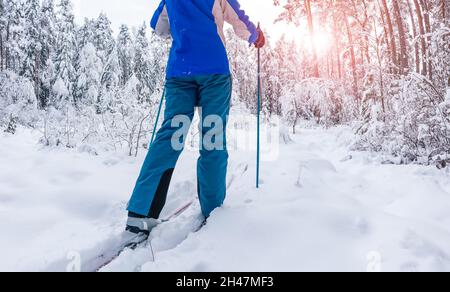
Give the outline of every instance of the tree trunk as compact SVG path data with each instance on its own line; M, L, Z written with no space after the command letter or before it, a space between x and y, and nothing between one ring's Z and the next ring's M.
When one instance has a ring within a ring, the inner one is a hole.
M333 8L333 31L334 41L336 53L337 70L339 79L343 78L342 77L341 63L340 54L341 54L340 49L338 35L338 26L336 16Z
M411 4L412 3L408 0L407 1L408 9L410 16L413 33L415 55L416 73L420 73L420 60L419 45L416 25L413 10Z
M313 56L313 77L319 78L320 76L319 72L319 68L317 52L314 35L314 26L312 13L311 6L311 1L309 0L305 0L305 7L307 15L308 21L308 25L311 41L312 50Z
M361 62L363 65L365 60L367 61L367 65L371 63L369 51L369 38L366 29L369 17L368 16L367 5L366 0L351 0L354 11L353 12L353 17L356 19L360 26L362 34L364 35L364 37L360 39L359 43L360 49L360 54ZM357 2L361 2L361 5L362 3L364 9L363 14L363 18L361 19L358 17L359 13Z
M40 83L41 85L40 78L40 55L39 57L40 52L36 49L35 50L35 72L34 76L35 86L35 94L38 104L41 104L40 95Z
M3 52L4 48L3 41L3 35L2 37L3 32L1 30L0 32L0 70L1 72L4 68L4 56Z
M379 77L380 87L380 95L383 114L386 110L385 105L385 87L384 83L382 55L380 45L381 41L377 39L376 42L376 49L378 64ZM376 22L375 19L373 21L375 33L375 35L378 35Z
M431 50L429 49L431 45L431 27L430 16L430 12L428 4L428 0L420 0L424 17L425 26L427 37L426 36L427 41L428 53L427 52L428 64L428 74L430 81L433 81L433 70L431 54Z
M7 71L10 67L10 52L8 42L9 44L10 34L10 25L8 24L6 28L6 32L5 47L5 56L4 54L5 60L5 68Z
M421 41L422 55L422 75L427 76L428 71L426 59L427 53L427 47L425 39L425 32L423 16L421 7L418 0L413 0L414 6L415 6L416 14L418 19L418 23Z
M365 52L364 54L365 50L365 45L363 40L361 39L359 43L360 50L359 48L360 56L360 64L363 65L362 68L362 70L365 70ZM363 74L364 76L364 71Z
M447 0L441 0L441 14L443 21L446 21L446 10L447 8L446 1L449 1Z
M391 49L392 57L392 61L394 65L394 73L396 73L398 64L397 59L397 52L395 36L391 17L389 11L388 5L386 0L381 0L384 8L384 13L386 17L386 21L387 23L390 36Z
M406 37L405 29L401 12L398 0L392 0L394 10L394 14L396 19L399 36L400 46L400 55L399 62L401 70L400 73L402 74L406 74L409 65L407 48Z
M333 68L332 59L331 60L331 67L330 64L330 53L328 53L326 57L327 74L329 79L332 79L333 72Z
M351 64L353 77L353 88L354 94L359 101L358 86L358 81L356 63L355 53L354 46L353 35L346 15L344 15L344 20L347 32L350 49L351 60Z
M369 65L371 62L371 61L369 49L369 39L368 34L365 34L364 41L365 39L365 44L364 42L365 48L364 46L365 51L366 59ZM365 0L362 0L362 1L364 8L364 22L362 26L364 30L364 32L366 31L366 27L369 20L368 12L367 8L368 10L367 4Z
M391 61L393 57L392 56L391 48L389 35L387 26L386 25L385 15L382 8L380 3L379 0L378 0L378 4L380 11L380 17L382 22L384 34L385 35L384 39L386 44L386 48L388 53L389 58ZM394 73L392 71L392 67L390 65L390 73Z

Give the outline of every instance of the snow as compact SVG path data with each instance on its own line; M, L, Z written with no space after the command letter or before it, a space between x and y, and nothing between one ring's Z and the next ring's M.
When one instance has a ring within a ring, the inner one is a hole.
M102 271L450 271L450 170L439 170L432 166L383 164L383 157L366 152L355 152L349 150L354 137L351 130L345 127L325 129L311 127L299 129L298 134L289 138L290 143L280 144L279 159L262 163L262 184L259 190L254 189L254 155L244 151L232 152L230 156L230 187L225 205L213 213L205 227L195 234L191 232L200 219L198 202L179 217L156 228L152 234L151 246L124 253ZM77 269L77 257L81 263L81 270L89 270L88 261L101 250L111 245L122 230L126 216L125 207L144 156L132 158L120 153L105 153L95 156L62 148L44 148L36 143L41 134L19 128L16 135L0 134L0 229L3 235L0 244L0 271L40 271ZM197 151L187 151L182 156L175 174L164 216L194 197L196 192L194 167Z
M64 81L60 78L58 78L55 83L53 87L53 90L58 96L65 97L69 96L69 91L64 83Z

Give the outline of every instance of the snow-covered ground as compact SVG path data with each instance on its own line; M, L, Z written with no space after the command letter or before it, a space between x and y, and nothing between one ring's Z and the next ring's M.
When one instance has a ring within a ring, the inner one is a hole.
M199 208L198 203L171 222L160 225L153 232L151 246L123 253L119 258L102 270L107 271L450 271L450 172L432 167L382 164L383 159L375 154L352 152L348 150L353 136L348 128L327 129L300 129L292 144L280 145L280 155L277 161L262 163L262 189L254 189L254 156L243 152L233 152L230 158L230 178L231 184L225 205L213 213L206 226L197 233L191 233L193 223L198 216ZM90 270L89 259L113 243L122 230L126 215L124 210L143 158L143 152L137 159L113 153L96 156L64 149L46 149L36 144L38 134L21 129L16 136L0 133L0 271L38 271L75 269L80 260L82 270ZM195 152L186 152L179 163L170 192L165 214L170 214L175 209L195 196Z

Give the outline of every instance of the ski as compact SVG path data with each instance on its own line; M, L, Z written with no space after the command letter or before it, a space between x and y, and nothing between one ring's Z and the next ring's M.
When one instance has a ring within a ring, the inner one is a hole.
M107 266L123 254L127 250L135 250L139 248L143 247L147 244L148 240L148 236L146 235L140 234L135 237L131 237L131 238L122 243L112 251L110 250L105 252L94 259L94 261L101 262L94 271L98 272L102 269ZM178 217L186 211L194 203L194 199L193 199L176 210L170 215L164 219L160 220L160 224L166 223Z
M185 211L194 203L194 199L193 199L185 205L176 210L173 214L166 218L161 220L162 224L163 223L167 222L177 217L183 213Z

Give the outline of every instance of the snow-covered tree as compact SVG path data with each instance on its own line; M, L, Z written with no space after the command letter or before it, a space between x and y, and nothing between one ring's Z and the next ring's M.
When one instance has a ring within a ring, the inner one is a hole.
M111 22L105 14L101 13L97 19L92 23L93 38L92 41L97 50L98 55L101 59L104 64L108 58L110 53L111 53L115 46L115 41L113 36L113 32L111 26Z
M22 50L23 46L22 44L27 41L24 38L23 15L23 3L13 0L4 0L3 4L4 6L4 15L2 15L4 29L2 33L3 35L4 65L4 69L13 71L17 73L20 71L22 63L24 59L24 54Z
M54 0L43 0L42 2L39 21L38 23L39 27L40 40L40 52L39 56L40 72L39 81L40 79L40 87L38 97L40 107L43 108L47 107L50 100L52 77L54 73L54 67L53 60L54 50L56 43L56 15L54 9Z
M94 21L89 19L85 18L83 24L78 28L76 33L77 45L77 51L79 51L89 43L93 44L94 42Z
M278 62L278 60L275 56L275 52L272 47L272 45L269 38L267 38L266 46L261 51L261 83L262 94L264 97L262 100L262 110L264 114L268 116L275 115L280 113L280 108L279 99L281 95L281 88L282 86L279 73L281 72Z
M118 54L117 49L115 47L104 64L103 62L103 67L101 75L101 90L97 102L97 113L101 113L110 108L116 97L117 92L120 90L120 68Z
M152 84L151 83L152 78L151 73L152 63L150 53L150 46L149 41L146 34L146 26L142 25L138 30L135 37L134 46L134 60L133 64L134 66L133 71L135 76L139 82L136 86L137 86L137 97L139 101L148 101L155 88L151 88Z
M126 25L121 25L119 34L117 38L117 50L120 69L120 85L123 86L128 82L133 73L133 63L134 59L133 52L133 44L129 29Z
M40 89L41 63L40 53L42 49L41 43L40 10L40 0L31 0L24 2L24 16L23 23L24 29L24 41L22 44L22 50L24 54L24 58L21 69L20 75L32 81L36 96L40 96Z
M101 82L102 64L101 59L97 56L97 52L93 44L87 43L82 49L79 55L79 62L77 65L77 77L75 87L75 101L78 106L85 105L93 105L97 102L100 91L101 86Z
M152 92L161 92L161 89L165 81L165 76L166 66L170 48L170 40L166 40L161 38L157 36L155 32L150 32L150 55L152 64L151 65L150 83L149 87Z
M75 34L75 27L73 10L71 0L62 0L58 3L57 20L57 32L55 56L55 75L53 79L53 102L57 107L61 101L72 101L73 95L73 86L75 78L74 58L76 45Z
M2 71L5 67L5 55L4 55L6 36L6 30L7 24L6 11L5 2L4 0L0 0L0 71Z
M241 103L254 112L256 112L257 103L256 101L257 91L256 80L257 82L256 70L257 66L256 57L256 51L250 48L247 43L237 38L232 30L228 30L225 32L226 40L226 45L227 47L231 70L233 75L233 82L234 86L233 93L233 104L237 104Z

